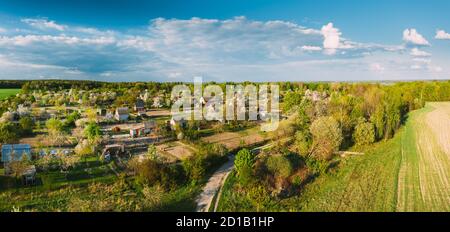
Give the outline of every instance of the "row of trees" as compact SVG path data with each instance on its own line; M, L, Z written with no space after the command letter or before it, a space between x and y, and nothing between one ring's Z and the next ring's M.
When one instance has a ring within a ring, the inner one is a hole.
M323 92L327 97L323 99L315 100L305 97L305 89L299 88L285 93L283 104L284 110L296 113L295 134L295 145L298 152L305 155L312 155L322 159L329 159L337 149L350 147L354 145L364 146L380 140L392 138L406 118L408 112L422 107L428 101L450 101L450 82L410 82L389 85L377 84L341 84L322 86Z

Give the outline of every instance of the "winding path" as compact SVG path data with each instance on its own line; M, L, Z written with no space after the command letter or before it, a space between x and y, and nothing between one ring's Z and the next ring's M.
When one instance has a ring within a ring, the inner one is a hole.
M227 178L229 173L233 170L234 166L234 160L235 156L230 154L229 160L218 169L210 178L207 183L204 187L201 193L196 200L197 206L196 212L208 212L211 207L211 204L215 203L214 207L214 211L216 211L218 203L220 199L220 193L219 191ZM254 148L250 151L257 154L262 150L267 149L275 145L275 143L270 143ZM214 201L215 194L218 194L218 198ZM280 141L285 141L290 138L285 138Z
M210 178L207 183L204 187L201 193L196 200L197 204L196 212L208 212L214 199L214 197L224 183L228 174L230 173L234 166L234 155L229 156L229 160L218 169Z

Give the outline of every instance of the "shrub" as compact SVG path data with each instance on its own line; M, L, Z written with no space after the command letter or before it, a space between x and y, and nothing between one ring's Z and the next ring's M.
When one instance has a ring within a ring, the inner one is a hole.
M331 158L334 152L338 150L343 139L342 132L337 121L332 117L320 117L313 122L310 128L310 131L313 137L313 154L318 158L322 159L327 160Z
M241 149L237 154L234 162L237 173L238 173L239 176L241 172L244 169L249 167L252 168L252 167L255 162L255 157L257 156L247 149L243 148L245 149Z
M186 173L188 178L194 182L203 178L207 171L221 164L227 159L226 155L228 151L223 145L213 144L200 144L199 147L198 152L192 156L188 158L183 161L183 167Z
M135 163L132 168L133 168L136 174L138 182L142 184L151 186L156 185L162 186L166 189L171 189L177 186L181 182L183 173L179 170L181 169L171 167L164 164L151 159L145 159L140 162Z
M0 123L0 143L11 143L15 142L18 138L19 136L17 132L17 128L12 123L8 122L4 123Z
M193 156L188 158L184 160L183 161L183 167L185 172L187 176L191 181L195 182L203 178L206 172L206 164L205 160L202 156L196 155Z
M289 177L292 173L293 169L292 165L290 161L286 156L282 155L271 155L267 158L266 163L267 169L275 176L282 177L280 178L285 178Z
M295 148L299 154L304 155L305 155L309 154L310 150L311 142L311 138L309 133L307 132L301 131L297 131L295 134L295 140L294 142Z
M354 135L353 133L353 138L357 146L358 145L368 145L372 144L375 140L375 128L373 124L369 122L365 122L365 120L360 120L355 128Z
M326 173L327 170L329 165L327 161L321 160L316 159L312 157L307 157L305 160L306 166L311 170L314 175L317 175Z
M19 124L21 129L21 134L24 135L31 135L33 131L32 131L34 126L34 122L33 122L32 118L28 117L23 117L19 120Z

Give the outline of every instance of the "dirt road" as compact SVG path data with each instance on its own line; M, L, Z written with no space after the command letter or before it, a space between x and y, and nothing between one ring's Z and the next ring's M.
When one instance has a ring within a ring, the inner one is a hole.
M219 168L210 178L207 183L204 187L201 194L198 197L196 201L197 203L197 212L208 212L213 202L214 197L224 182L228 173L233 169L234 163L234 156L230 156L228 161Z

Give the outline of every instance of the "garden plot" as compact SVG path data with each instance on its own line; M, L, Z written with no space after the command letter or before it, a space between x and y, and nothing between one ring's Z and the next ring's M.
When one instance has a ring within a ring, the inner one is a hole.
M165 143L157 146L155 147L157 148L159 153L164 155L168 160L169 161L174 162L178 160L183 160L187 158L192 156L195 152L195 150L193 147L178 141L176 142Z
M259 133L254 129L250 129L242 132L225 132L205 137L204 136L201 140L208 143L216 143L224 145L227 149L232 150L239 148L243 145L248 146L254 145L262 142L266 140L267 138Z

